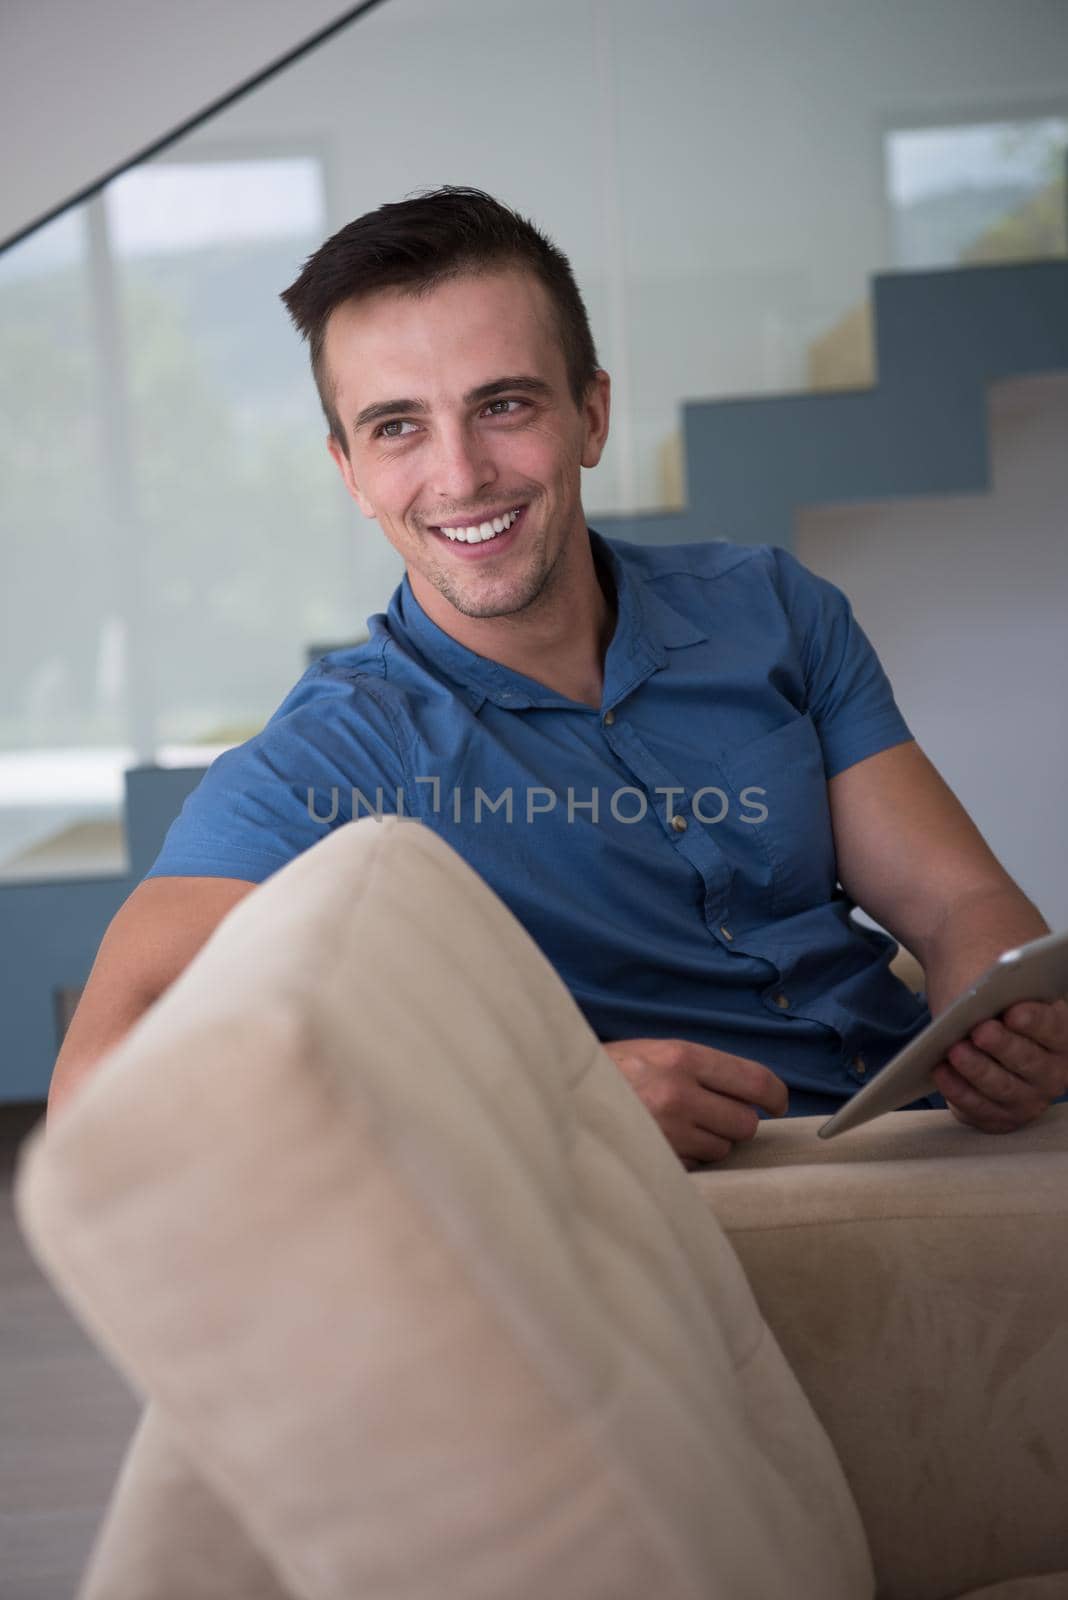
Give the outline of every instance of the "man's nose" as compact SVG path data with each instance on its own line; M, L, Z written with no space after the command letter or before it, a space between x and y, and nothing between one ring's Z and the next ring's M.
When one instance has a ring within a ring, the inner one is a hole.
M435 490L442 500L461 505L474 501L483 490L495 480L497 473L487 441L476 429L461 425L444 428L439 434L435 468Z

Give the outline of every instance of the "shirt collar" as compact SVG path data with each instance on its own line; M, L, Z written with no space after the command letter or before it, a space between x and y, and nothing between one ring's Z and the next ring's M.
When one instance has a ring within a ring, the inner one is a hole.
M604 708L621 699L647 677L667 664L667 650L701 641L709 636L661 598L652 582L628 556L628 546L612 544L590 528L589 533L595 560L609 575L616 592L617 622L605 661ZM445 673L475 712L487 700L506 709L573 705L567 697L462 645L431 620L416 599L406 575L391 599L388 611L389 631L399 640L408 640L436 670Z

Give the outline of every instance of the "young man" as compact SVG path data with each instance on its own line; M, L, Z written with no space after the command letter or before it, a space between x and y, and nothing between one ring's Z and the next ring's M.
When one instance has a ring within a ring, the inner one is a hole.
M453 844L512 908L553 962L619 1067L684 1161L716 1161L757 1130L758 1110L831 1111L923 1025L928 1009L887 971L893 943L850 919L855 901L921 959L936 1012L1004 949L1048 931L911 738L876 659L841 594L781 551L712 544L653 549L602 540L584 521L579 475L599 460L609 429L610 392L566 258L530 224L478 190L446 189L362 216L323 245L282 298L309 345L334 461L351 495L403 556L407 577L364 645L327 656L308 671L259 736L216 762L170 832L159 860L111 925L53 1076L52 1109L181 970L232 904L364 804L416 814ZM954 1049L936 1077L959 1118L994 1133L1028 1123L1068 1086L1068 1005L1022 1004Z

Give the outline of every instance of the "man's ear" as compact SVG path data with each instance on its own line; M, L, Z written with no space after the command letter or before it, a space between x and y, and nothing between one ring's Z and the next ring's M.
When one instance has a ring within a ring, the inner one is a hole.
M327 436L327 448L339 470L348 491L355 500L366 517L374 518L375 514L372 506L355 479L350 459L345 453L336 437L332 433Z
M593 467L597 465L603 452L609 431L611 392L611 381L608 373L599 368L590 383L583 400L582 409L585 432L581 461L582 467Z

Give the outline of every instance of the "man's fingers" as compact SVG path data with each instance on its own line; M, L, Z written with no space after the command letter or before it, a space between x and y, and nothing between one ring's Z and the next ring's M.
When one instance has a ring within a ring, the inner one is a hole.
M999 1042L996 1048L1005 1050L1006 1061L1002 1062L988 1050L981 1049L966 1039L951 1047L948 1053L949 1063L963 1079L987 1100L1019 1119L1021 1113L1029 1117L1036 1114L1047 1102L1047 1097L1025 1076L1020 1052ZM1020 1041L1026 1050L1037 1048Z
M958 1073L947 1061L934 1068L933 1079L957 1119L988 1133L1009 1133L1019 1126L1018 1120L1001 1107L991 1101Z
M729 1139L732 1143L747 1142L756 1136L760 1120L753 1106L697 1085L693 1107L692 1118L694 1126L704 1133Z
M948 1053L950 1062L968 1079L992 1099L1012 1105L1038 1099L1047 1104L1061 1092L1062 1061L1032 1039L1008 1028L993 1019L974 1029L970 1039L952 1047Z
M733 1143L728 1139L698 1128L693 1128L688 1130L684 1137L675 1148L687 1165L702 1165L722 1161L732 1152Z
M1023 1001L1016 1004L1003 1014L1002 1021L1010 1029L1017 1033L1025 1035L1049 1051L1056 1053L1068 1052L1068 1003L1063 998L1051 1003Z
M705 1163L725 1159L735 1144L753 1138L760 1124L756 1106L781 1116L787 1109L787 1086L763 1065L695 1043L668 1039L606 1041L604 1048L683 1161Z
M1024 1091L1037 1086L1047 1052L1032 1040L1005 1027L999 1021L988 1021L976 1028L969 1039L950 1049L949 1056L950 1062L960 1069L963 1063L980 1075L976 1084L995 1100L1012 1102ZM963 1073L973 1082L970 1072Z
M755 1061L721 1052L709 1050L705 1052L698 1066L697 1077L703 1088L751 1105L759 1106L774 1116L785 1116L788 1106L788 1092L786 1084L767 1068Z
M952 1046L948 1060L934 1071L935 1082L952 1109L962 1114L962 1119L989 1132L1005 1132L1032 1122L1045 1108L1047 1100L1005 1069L968 1043Z

